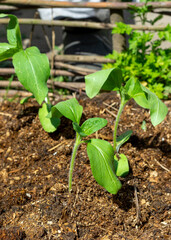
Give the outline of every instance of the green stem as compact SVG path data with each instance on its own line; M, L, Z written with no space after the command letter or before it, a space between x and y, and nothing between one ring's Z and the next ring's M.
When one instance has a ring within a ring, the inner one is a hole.
M45 99L45 101L46 103L51 105L51 104L48 94L47 95Z
M114 126L113 141L113 146L114 152L116 152L117 142L116 143L117 135L117 131L120 118L122 112L125 105L127 101L126 102L124 97L121 97L121 101L120 105L116 118Z
M74 166L76 155L78 149L81 142L81 138L79 134L77 132L76 134L76 139L73 150L70 164L69 175L69 193L71 192L72 188L72 178Z

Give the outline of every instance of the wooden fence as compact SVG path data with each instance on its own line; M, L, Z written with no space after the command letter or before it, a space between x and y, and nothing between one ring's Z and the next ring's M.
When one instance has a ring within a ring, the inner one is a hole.
M120 15L121 22L123 21L122 14L122 10L129 10L131 5L142 6L144 5L144 3L122 2L114 0L110 0L107 2L91 3L93 2L79 2L75 3L69 2L62 2L43 0L0 0L0 12L11 12L15 14L15 10L24 9L50 8L81 8L110 9L111 17L111 23L84 22L86 21L73 21L59 20L47 21L39 19L29 19L25 18L23 19L19 19L19 23L22 24L32 25L32 29L36 25L49 26L76 27L98 29L111 29L116 26L114 20L113 16L115 13ZM52 63L52 67L51 74L55 76L60 76L58 75L67 76L83 76L88 74L94 72L94 70L77 67L67 63L68 62L98 63L102 63L113 62L113 60L105 58L105 56L93 56L71 55L54 55L54 48L48 58ZM170 14L171 4L170 0L167 2L149 2L150 8L152 12L156 9L159 9L160 13L163 12L166 14ZM154 31L158 31L162 30L167 26L163 25L156 26L130 25L133 30ZM14 69L0 68L0 76L7 76L15 73ZM115 50L116 42L120 44L119 49L122 50L123 38L122 35L120 40L115 39L120 36L113 36L113 47ZM0 20L0 24L8 24L9 19L2 18ZM0 81L0 87L4 87L8 85L8 81ZM57 86L66 87L67 83L58 83ZM69 90L74 88L72 84L68 82ZM80 85L76 83L77 88L81 87L82 88L84 84L80 84ZM13 83L14 87L20 87L20 84ZM62 69L56 69L56 66L60 67Z

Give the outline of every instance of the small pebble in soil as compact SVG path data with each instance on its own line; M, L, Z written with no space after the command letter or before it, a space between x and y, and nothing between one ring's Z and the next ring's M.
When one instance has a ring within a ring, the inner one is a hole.
M47 221L48 226L49 225L52 225L53 223L53 221Z

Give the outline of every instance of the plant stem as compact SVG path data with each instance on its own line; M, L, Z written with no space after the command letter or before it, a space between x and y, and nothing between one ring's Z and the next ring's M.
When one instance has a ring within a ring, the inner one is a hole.
M114 152L116 152L117 142L116 143L117 135L117 130L121 114L125 105L127 101L126 102L124 97L121 97L121 101L120 105L116 118L114 126L113 141L113 146Z
M76 139L72 153L71 162L70 162L69 177L69 193L71 192L72 188L72 178L74 166L76 155L78 148L81 142L81 138L79 134L77 132L76 135Z
M45 101L47 104L51 104L48 94L45 99Z

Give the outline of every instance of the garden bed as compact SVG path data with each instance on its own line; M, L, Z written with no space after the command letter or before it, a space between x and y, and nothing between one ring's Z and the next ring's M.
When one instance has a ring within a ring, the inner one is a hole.
M170 148L170 134L169 130L170 122L169 113L162 123L153 128L150 120L148 110L142 109L132 101L126 105L119 124L119 134L129 129L133 129L133 134L127 143L121 147L120 152L126 154L129 160L131 170L127 178L120 178L123 186L117 195L112 195L97 184L92 175L89 162L84 144L80 147L76 160L73 176L73 189L70 199L68 193L68 174L71 154L75 136L71 121L62 117L62 123L55 133L49 134L43 130L37 114L39 106L35 101L30 101L22 106L17 102L9 102L3 101L0 105L0 176L0 239L8 240L33 239L62 239L66 240L83 239L97 239L101 240L116 239L169 239L169 207L170 193L169 184L170 174L169 170L170 166L169 158ZM116 114L120 103L115 93L104 93L92 100L84 96L78 97L78 101L84 108L83 121L91 117L102 117L108 119L108 125L92 137L112 141L113 119L112 113ZM146 131L141 128L144 119L146 123ZM170 111L171 104L168 100L167 105Z

